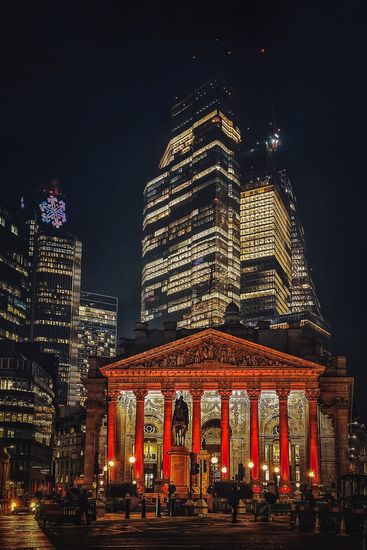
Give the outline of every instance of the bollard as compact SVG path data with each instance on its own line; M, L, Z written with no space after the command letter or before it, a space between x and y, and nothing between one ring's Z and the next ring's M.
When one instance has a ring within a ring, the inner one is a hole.
M146 500L144 496L143 496L141 500L141 518L146 518Z
M127 496L125 498L125 519L130 519L130 498L131 497Z
M158 495L156 500L156 504L155 515L157 517L161 517L161 504L160 495Z

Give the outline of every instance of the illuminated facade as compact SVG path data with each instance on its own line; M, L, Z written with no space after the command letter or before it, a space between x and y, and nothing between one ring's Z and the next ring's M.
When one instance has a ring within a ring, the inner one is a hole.
M54 181L49 188L36 198L31 197L28 204L23 204L24 215L29 231L29 239L30 253L33 258L32 267L33 271L31 297L30 340L41 343L42 351L56 355L59 360L59 374L56 389L56 397L59 404L76 405L78 349L78 323L80 292L82 244L79 239L69 233L64 226L66 222L65 201L60 191L58 182Z
M239 302L239 228L240 196L239 157L240 134L233 109L232 91L220 81L213 80L195 91L188 97L176 104L172 110L172 135L160 163L158 175L146 184L144 195L142 298L141 321L177 321L180 326L193 327L215 326L222 322L226 306L232 300Z
M22 231L22 226L9 213L9 212L0 206L0 338L6 338L11 340L20 341L24 340L26 335L26 320L28 312L27 303L27 298L29 279L29 262L26 245Z
M86 398L86 390L84 382L88 375L89 363L90 356L109 357L116 356L117 321L118 309L118 298L92 293L82 291L80 297L78 336L78 366L77 399L79 404L84 405Z
M329 331L322 317L308 262L303 228L299 219L294 191L285 170L278 170L274 161L280 142L279 135L275 132L270 132L270 136L265 140L257 141L252 138L254 145L242 152L241 225L241 312L244 321L251 324L263 320L267 320L277 325L291 322L302 314L306 323L309 319L323 330Z
M36 352L34 346L28 343L20 344L2 341L0 345L0 448L7 449L10 455L10 466L9 479L4 496L14 496L23 492L32 494L38 490L49 492L51 487L52 440L54 413L54 384L52 372L54 368L53 359Z
M175 398L182 394L189 407L190 424L185 444L190 451L203 454L209 462L214 455L218 460L218 475L223 479L244 479L261 489L263 480L271 487L275 485L275 471L280 474L280 490L287 492L296 490L298 483L307 483L311 471L315 486L322 485L329 489L335 488L338 476L349 471L348 425L352 407L353 378L348 377L344 357L336 357L326 361L317 332L298 325L286 330L247 327L241 324L239 308L233 303L227 307L224 324L219 327L196 331L168 326L160 332L140 323L135 333L135 351L130 341L130 352L110 362L95 362L89 372L86 429L85 483L92 487L96 453L100 464L105 464L105 443L108 447L107 459L115 461L110 473L112 482L136 481L140 491L162 492L171 474L172 416ZM108 433L104 440L94 434L103 434L108 415ZM133 470L129 461L130 456L135 458Z

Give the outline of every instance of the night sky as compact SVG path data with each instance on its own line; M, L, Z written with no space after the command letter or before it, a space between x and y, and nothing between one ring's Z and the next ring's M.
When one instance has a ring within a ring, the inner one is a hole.
M348 355L351 374L357 376L357 411L367 420L365 393L367 370L364 361L366 294L365 242L367 211L365 199L366 113L366 65L365 12L362 2L349 2L338 8L338 2L253 2L136 2L137 9L125 8L123 2L13 2L1 12L1 186L3 200L16 201L22 191L42 188L57 177L67 198L69 228L83 240L82 289L120 297L120 333L129 334L139 316L142 196L145 183L154 173L168 140L170 108L174 102L216 74L223 74L238 93L243 126L270 120L272 103L281 134L286 165L294 187L305 231L314 278L325 317L332 324L334 352ZM259 49L266 48L267 68Z

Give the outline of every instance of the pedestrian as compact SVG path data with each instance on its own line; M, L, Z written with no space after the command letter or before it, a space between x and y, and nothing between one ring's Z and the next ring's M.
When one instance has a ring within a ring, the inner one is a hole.
M236 523L238 522L237 518L238 512L238 507L240 498L239 495L240 488L236 485L233 488L228 500L228 501L232 508L232 523Z
M78 525L80 525L82 521L84 514L86 521L87 525L90 525L90 519L88 513L90 509L90 505L87 494L87 490L83 488L82 492L77 501L78 509Z

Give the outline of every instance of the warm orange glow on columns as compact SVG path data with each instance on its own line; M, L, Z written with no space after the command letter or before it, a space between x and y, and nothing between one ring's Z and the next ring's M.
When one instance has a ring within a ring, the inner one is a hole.
M176 393L175 390L170 388L161 390L164 397L164 421L163 444L163 479L168 480L170 479L170 468L171 462L170 455L167 453L171 450L172 440L172 400Z
M136 413L135 436L135 442L134 455L135 459L134 468L134 478L141 487L144 483L143 479L144 477L144 399L148 392L143 389L133 391L136 397Z
M308 400L309 408L309 470L314 472L313 483L319 483L319 441L318 428L317 407L320 390L316 388L308 388L305 393Z
M280 472L282 481L289 481L289 446L288 423L288 397L290 392L289 389L282 388L276 390L279 400L279 430L280 452Z
M253 464L251 475L252 480L255 481L259 479L259 435L258 412L259 398L262 390L256 388L250 389L250 387L247 391L248 396L250 400L250 459Z
M217 391L221 397L221 473L222 479L230 479L230 435L229 412L229 399L232 394L232 390L226 389L221 389Z
M116 398L112 397L108 404L108 447L107 452L108 460L115 460L116 456L116 421L117 405Z
M201 398L203 394L203 390L195 388L190 390L192 397L193 402L192 417L192 452L199 453L201 449Z

